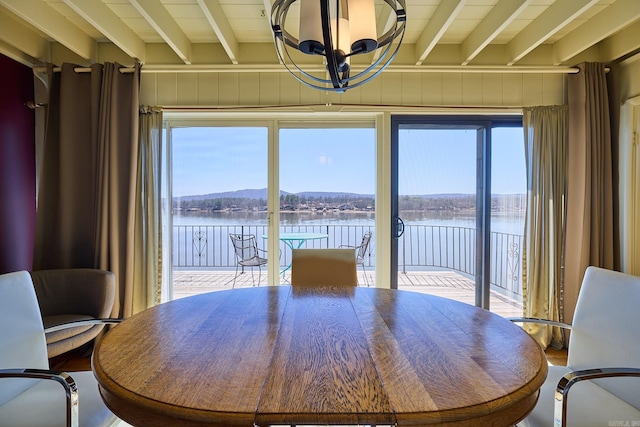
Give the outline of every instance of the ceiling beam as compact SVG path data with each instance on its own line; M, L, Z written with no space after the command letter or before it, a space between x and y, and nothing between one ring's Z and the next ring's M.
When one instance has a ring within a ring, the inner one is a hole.
M97 42L88 35L82 31L54 9L42 0L0 0L0 4L13 13L81 57L87 60L92 61L96 60L97 54Z
M522 11L534 0L501 0L476 27L463 42L461 46L461 52L463 60L461 65L467 65L513 21L519 16Z
M416 65L421 65L422 63L431 52L458 15L468 0L443 0L436 10L416 43L415 48Z
M376 28L381 28L384 30L377 34L385 34L387 30L391 28L396 22L396 15L392 13L392 7L383 7L381 12L377 20L376 24ZM376 49L373 53L371 64L374 64L379 58L382 53L385 49Z
M271 24L271 12L273 4L275 0L263 0L264 9L264 13L267 20L268 26L270 30L270 34L274 44L274 50L275 48L275 36L272 29ZM282 59L277 55L279 63L282 64Z
M163 5L156 0L129 0L134 7L145 19L172 49L181 60L186 64L191 64L191 42L184 33Z
M507 45L507 51L510 58L506 65L513 65L553 35L594 5L598 3L598 0L573 0L569 1L562 1L556 2L548 8L512 40Z
M231 27L218 0L197 0L199 5L223 47L233 65L238 65L239 49L239 44ZM269 12L265 12L268 16Z
M37 65L38 61L33 58L22 51L7 43L0 41L0 54L12 59L17 62L22 64L28 67L32 68Z
M49 61L49 44L47 40L28 28L5 13L0 12L0 40L28 55L43 62Z
M602 62L610 62L623 57L633 52L640 50L640 20L616 34L601 42L600 47L600 53L602 57Z
M64 0L64 3L72 9L130 57L144 62L145 56L145 44L113 11L100 0Z
M640 18L640 1L636 0L618 0L610 5L576 29L565 36L554 44L554 65L561 64L627 26Z

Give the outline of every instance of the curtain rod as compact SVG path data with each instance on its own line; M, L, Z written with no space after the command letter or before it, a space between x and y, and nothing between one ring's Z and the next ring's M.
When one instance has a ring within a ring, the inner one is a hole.
M453 111L457 110L464 111L485 111L511 113L521 113L524 106L491 106L469 105L465 106L447 105L405 105L383 104L362 104L340 103L329 103L321 104L278 105L236 106L219 107L221 106L158 106L146 107L168 112L227 112L244 113L260 111L287 110L291 112L300 112L304 113L313 112L323 112L327 113L336 112L347 112L367 114L379 112L381 109L390 110L428 110L437 111L448 110ZM45 107L47 103L37 103L30 101L24 104L29 108L33 109ZM362 109L361 111L351 110L343 111L344 108L349 108Z
M416 73L441 73L445 72L466 73L499 73L508 74L512 73L567 74L575 74L581 70L575 67L531 66L439 66L391 65L385 69L389 72ZM140 73L220 73L233 72L237 73L246 72L287 72L286 68L279 65L222 65L200 64L185 65L179 64L143 65L140 69ZM90 67L75 67L74 71L78 73L84 73L92 71ZM118 69L121 73L132 73L136 69L132 67L122 67ZM46 67L36 67L33 72L47 72ZM320 64L317 68L318 73L326 69ZM62 67L54 67L52 72L60 72ZM353 65L352 69L357 69L358 65Z
M91 67L76 67L72 70L77 73L86 73L91 72ZM132 67L121 67L117 70L124 74L127 73L133 73L136 69ZM37 67L33 68L33 72L43 73L47 72L47 68L43 67ZM53 67L53 72L58 73L62 71L62 67Z
M522 113L523 106L519 105L507 106L493 106L471 105L464 106L456 105L409 105L377 104L329 103L309 104L267 105L241 106L181 106L173 105L162 106L162 111L167 112L246 112L282 110L293 112L336 112L371 113L380 112L382 109L387 110L428 110L437 111L448 110L453 111L457 110L462 111L486 111L512 113ZM360 111L353 110L352 109L360 109Z
M440 73L445 72L468 73L517 73L570 74L579 72L579 68L575 67L531 66L453 66L395 65L391 64L384 70L388 72L415 73ZM217 73L234 72L238 73L245 72L287 72L286 68L278 64L247 65L223 65L195 64L187 65L159 64L157 65L146 65L141 68L141 73ZM326 68L322 64L309 68L309 72L325 72ZM366 68L366 64L356 64L351 66L352 71Z

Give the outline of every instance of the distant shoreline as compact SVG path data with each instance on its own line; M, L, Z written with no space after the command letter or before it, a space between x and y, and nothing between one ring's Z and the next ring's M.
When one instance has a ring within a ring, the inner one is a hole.
M186 216L192 215L197 216L211 214L254 214L267 213L266 209L262 210L250 209L222 209L218 210L208 209L177 209L173 208L171 212L175 215ZM344 214L375 214L375 209L364 209L326 210L322 211L309 209L292 210L288 209L284 210L282 209L278 212L286 214L304 214L321 215ZM419 214L441 214L445 215L458 214L467 214L471 215L475 214L475 209L471 208L461 208L457 209L402 209L401 212ZM525 214L525 209L514 208L512 209L491 210L491 214Z

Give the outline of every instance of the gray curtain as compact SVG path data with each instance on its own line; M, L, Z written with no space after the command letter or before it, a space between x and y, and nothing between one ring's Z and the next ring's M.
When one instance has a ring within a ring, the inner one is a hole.
M567 321L571 321L583 276L587 266L592 265L612 269L619 265L618 256L616 230L617 215L616 204L617 184L614 178L614 163L608 84L604 65L599 63L584 63L579 65L580 73L568 76L568 98L570 111L569 152L569 175L565 269L565 294Z
M544 106L538 107L524 108L523 121L527 182L527 207L525 219L525 233L523 253L523 303L525 316L562 321L562 303L563 285L562 278L565 211L568 125L568 110L566 106ZM525 324L524 328L545 348L550 345L557 349L563 347L563 337L559 328L535 324Z
M133 313L133 301L125 296L132 294L134 287L148 285L132 281L134 276L129 270L135 256L127 240L135 227L137 187L136 177L139 170L138 110L139 76L140 69L138 64L132 73L123 73L117 63L93 64L90 72L76 72L74 64L63 64L61 72L53 72L53 67L49 65L49 95L38 202L34 264L34 270L81 267L106 269L115 273L118 286L113 315L126 317Z

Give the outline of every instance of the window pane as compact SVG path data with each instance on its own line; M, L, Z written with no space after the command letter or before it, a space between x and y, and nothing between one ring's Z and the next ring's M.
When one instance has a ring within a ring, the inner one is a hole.
M281 265L284 281L288 281L288 270L292 247L298 246L312 248L338 247L343 245L356 246L361 243L364 233L374 231L375 183L375 155L376 141L374 128L313 128L309 129L280 129L280 234L298 232L326 235L327 237L281 243ZM364 260L364 265L359 268L359 284L372 283L375 262L373 248L374 237ZM365 279L363 267L368 275Z
M518 316L522 315L521 259L524 231L524 218L526 207L526 177L523 132L522 127L492 128L492 141L491 184L492 191L491 228L491 307L496 307L501 302L507 302L514 308L511 313L506 312L501 314Z
M398 149L398 213L404 224L404 233L398 240L398 288L444 296L474 305L477 285L475 276L476 262L476 234L477 130L473 128L452 127L445 128L408 128L399 130Z
M173 292L175 298L201 292L228 289L231 281L238 287L267 282L267 271L263 266L260 276L258 270L246 267L247 273L236 277L237 262L229 234L255 235L258 249L265 249L265 241L261 237L267 233L267 202L268 130L264 127L184 127L172 129L172 212L173 216L172 251L174 285Z

